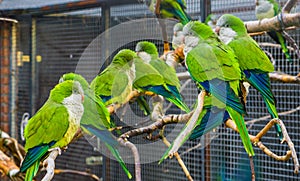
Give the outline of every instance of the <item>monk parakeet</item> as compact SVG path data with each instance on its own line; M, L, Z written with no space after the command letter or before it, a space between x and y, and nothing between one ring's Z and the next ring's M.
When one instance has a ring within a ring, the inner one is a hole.
M156 94L161 95L166 99L174 104L181 109L186 112L190 111L188 107L182 100L182 98L179 92L180 84L175 71L172 67L168 66L165 62L159 59L157 48L154 44L149 42L144 41L140 42L136 45L136 51L139 57L133 60L135 65L136 71L136 78L133 85L136 89L143 92L147 91L152 92Z
M180 45L184 44L183 39L184 41L183 31L182 33L183 27L184 26L180 23L176 23L173 28L172 46L172 47L174 50L180 46Z
M80 120L83 114L84 110L83 104L84 94L82 87L78 81L66 81L56 85L51 91L49 98L33 117L29 120L24 132L25 141L26 141L25 145L26 155L20 169L21 173L26 171L25 181L31 181L38 171L39 167L40 161L44 159L50 149L57 148L61 148L65 147L69 144L80 127Z
M256 0L256 2L255 13L258 20L261 20L265 18L273 18L273 17L278 15L280 12L279 4L275 1L277 0ZM285 38L280 31L269 31L268 34L276 43L281 45L282 52L284 53L287 59L291 62L292 61L287 47Z
M214 30L216 26L217 16L214 14L209 14L206 18L204 23L209 26Z
M247 33L246 27L241 19L233 15L227 14L221 16L217 22L217 31L221 40L222 40L232 48L237 56L240 67L245 76L246 81L247 81L260 92L272 118L278 118L278 114L276 108L276 101L271 89L270 79L267 73L273 72L274 68L271 62L266 54L260 48L256 41L251 38ZM277 123L275 127L280 140L283 137L282 132L280 127Z
M92 134L97 136L101 140L116 159L119 163L129 178L133 178L132 177L126 166L117 149L118 143L116 139L109 130L111 128L115 126L114 124L110 122L110 115L101 98L92 91L89 87L89 85L85 78L78 74L72 73L67 73L60 78L59 82L63 82L69 80L74 80L79 82L82 86L85 96L85 100L83 104L84 108L84 112L80 122L83 131L88 134Z
M132 67L133 59L136 55L135 53L127 49L123 49L118 52L113 58L111 64L107 67L98 75L93 79L89 87L94 91L96 95L100 96L106 105L114 103L122 104L126 102L126 99L132 90L132 82L134 79L134 67Z
M211 28L203 23L196 21L192 21L185 25L183 30L185 38L185 64L193 80L196 81L199 86L213 96L220 102L225 105L226 110L237 126L245 149L249 156L253 156L254 152L243 117L246 112L244 104L241 101L239 97L241 89L240 84L241 76L241 72L239 68L239 65L232 49L221 42ZM217 106L212 100L212 106Z
M190 21L191 19L191 18L186 12L186 4L185 0L146 0L146 3L149 8L152 12L156 14L156 8L159 8L159 14L160 18L174 18L178 20L184 25ZM158 6L160 7L155 7Z

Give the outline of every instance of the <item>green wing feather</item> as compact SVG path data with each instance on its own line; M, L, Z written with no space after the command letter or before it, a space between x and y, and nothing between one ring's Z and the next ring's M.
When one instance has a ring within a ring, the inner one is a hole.
M106 105L108 105L114 103L123 103L130 92L132 88L130 80L128 76L128 72L130 68L126 65L122 67L122 66L117 65L113 64L110 64L106 69L94 78L90 85L91 89L95 92L95 94L103 98L104 97L111 97L107 100L104 100Z
M164 79L163 78L159 73L158 71L153 68L153 67L146 63L141 59L140 58L136 58L134 59L135 73L135 78L133 84L133 86L139 90L143 87L145 87L151 85L153 86L158 85L165 85Z
M25 147L25 151L36 146L47 144L53 141L58 141L62 139L67 130L69 126L69 116L66 108L61 104L59 104L48 99L41 109L29 120L27 125L25 128L24 135L26 142ZM62 147L67 145L67 143L61 143L64 145L54 145L57 146L62 146Z
M238 60L241 70L247 70L245 69L251 70L256 69L260 70L264 72L272 72L274 71L274 67L271 62L267 56L261 49L257 43L251 37L247 36L242 36L244 37L239 37L235 39L228 44L234 51L236 55L238 58Z
M215 78L218 78L222 80L238 80L242 77L240 71L238 68L238 63L231 60L234 59L228 59L228 55L226 55L226 51L216 49L206 43L200 44L194 48L187 54L186 59L186 63L191 73L192 72L197 72L197 74L194 74L193 77L196 80L202 82L207 80L211 80Z
M176 74L176 73L175 69L166 64L163 60L160 60L157 56L157 58L150 61L150 65L151 65L162 75L164 79L166 84L174 86L179 90L180 90L180 82Z

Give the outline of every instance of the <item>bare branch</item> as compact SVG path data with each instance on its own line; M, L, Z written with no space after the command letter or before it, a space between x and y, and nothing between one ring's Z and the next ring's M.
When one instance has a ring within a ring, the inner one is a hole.
M299 164L296 152L294 146L294 145L290 138L283 122L279 119L272 119L259 133L255 136L249 134L250 139L252 143L260 148L264 153L273 158L280 161L285 161L289 159L292 156L294 163L295 168L294 173L298 173L299 171ZM282 141L286 141L290 149L284 156L279 156L274 153L265 146L263 144L260 140L266 133L275 123L278 123L280 126L282 130L283 136L284 134L284 140ZM225 122L225 125L230 128L237 132L238 132L238 130L234 122L230 118L229 120Z
M289 83L300 84L300 77L298 76L293 76L279 72L271 72L273 73L269 73L269 76L271 80L276 81L277 81L285 83Z
M121 138L118 138L118 143L119 141L120 145L127 147L132 151L134 157L135 169L135 177L136 181L140 181L142 180L141 177L141 172L140 159L138 150L134 144L129 141L125 138L123 137L124 138L119 137Z
M281 49L281 45L279 44L272 43L266 42L262 42L258 43L260 45L258 46L265 47L272 47ZM288 50L293 51L295 50L291 47L289 46L288 46L287 45Z
M245 26L247 27L248 33L259 32L263 31L278 30L284 29L287 27L295 26L300 27L300 13L295 13L293 14L282 14L282 20L282 24L286 27L281 27L281 24L279 20L278 16L281 16L281 14L279 14L279 15L269 19L263 19L259 21L251 21L245 22Z
M173 147L169 150L168 154L170 158L171 157L173 156L175 152L177 152L179 148L182 144L181 144L185 138L189 135L190 135L196 124L200 114L202 111L204 102L204 98L206 94L206 92L202 90L198 96L198 103L196 108L195 111L190 119L183 130L182 130L173 142Z
M86 172L75 170L70 170L66 169L66 170L59 169L55 169L54 172L56 174L69 174L67 173L71 174L75 174L89 177L93 179L93 180L100 181L100 179L97 175L88 173Z
M15 176L16 176L16 175L19 171L19 167L14 163L13 159L12 159L5 154L5 153L0 150L0 173L3 173L3 175L6 175L10 177L11 178Z
M288 0L283 7L282 10L283 13L289 13L294 6L296 5L298 0Z
M193 179L188 170L183 161L177 151L176 153L175 151L174 155L176 158L179 164L183 170L186 176L189 181L193 181ZM171 145L169 141L164 137L162 137L162 140L164 144L168 147Z
M43 165L47 166L46 167L47 174L43 177L42 181L51 181L53 177L55 172L54 173L55 164L55 160L57 157L57 156L61 154L61 152L60 148L54 148L56 149L52 149L48 157L44 160Z
M251 128L251 126L255 123L260 122L258 121L263 121L267 119L270 119L271 118L270 115L266 115L268 116L264 116L256 119L251 120L246 122L246 124L247 124L251 125L248 127ZM283 116L286 115L291 114L300 110L300 106L298 107L297 107L294 109L287 111L278 113L279 116Z

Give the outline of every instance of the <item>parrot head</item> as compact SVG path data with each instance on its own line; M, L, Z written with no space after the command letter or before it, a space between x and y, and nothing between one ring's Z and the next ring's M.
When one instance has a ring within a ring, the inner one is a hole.
M157 48L154 43L147 41L140 41L142 42L138 42L136 46L135 50L137 53L137 55L145 61L149 62L151 61L151 57L159 57Z
M217 22L217 26L215 30L216 32L219 36L222 41L226 44L228 44L234 37L239 36L247 35L247 30L242 20L239 18L233 15L229 14L224 14L219 18Z
M70 72L72 73L67 73L60 77L62 78L59 79L59 83L61 83L67 80L71 80L78 81L81 85L84 90L88 89L89 85L85 78L79 74L74 73Z
M123 49L119 51L113 58L112 63L116 64L125 65L133 61L133 59L137 57L135 52L129 49Z
M198 21L191 21L183 27L183 32L185 36L196 36L203 40L205 40L212 36L214 33L212 29L207 25Z
M54 89L51 90L50 95L50 99L56 102L61 103L67 98L70 97L70 99L73 99L77 104L78 102L82 103L84 99L84 94L83 89L81 85L78 81L67 80L65 81L60 83L56 85Z
M174 37L175 36L177 36L177 33L183 30L183 26L182 23L176 23L173 28Z

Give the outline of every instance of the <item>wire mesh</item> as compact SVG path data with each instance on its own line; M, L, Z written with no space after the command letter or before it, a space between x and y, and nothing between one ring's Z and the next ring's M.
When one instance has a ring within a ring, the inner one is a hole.
M51 88L57 83L60 76L67 72L74 72L85 49L101 32L103 24L101 19L102 11L100 7L69 12L36 17L37 23L37 55L41 55L42 61L38 63L38 97L37 108L45 102ZM211 143L204 148L199 146L200 139L193 141L187 141L178 151L194 180L249 180L250 176L249 160L238 135L230 129L220 127L216 138L211 140L209 135L205 136ZM106 180L129 180L117 162L107 158L103 157L103 165L88 165L85 159L92 156L102 156L83 138L70 145L68 151L59 156L56 162L58 169L72 169L90 172ZM162 145L141 153L146 162L142 166L142 179L146 181L155 180L187 180L175 158L166 160L160 165L150 159L165 151L167 146ZM275 161L267 156L259 149L255 148L256 155L254 161L258 180L297 180L300 176L293 174L293 163L291 159L286 162ZM231 13L239 17L244 21L255 20L254 8L256 3L252 0L233 0L229 1L213 0L211 4L211 12L219 16L225 13ZM299 85L272 82L272 88L278 102L277 111L282 112L294 109L299 106L300 98L300 89ZM131 5L114 6L110 8L111 15L110 22L112 27L121 23L144 18L155 17L144 4L129 4ZM30 66L29 62L24 62L23 66L19 67L18 116L20 121L23 113L30 110L28 103L30 95ZM275 69L295 76L299 71L299 63L294 54L292 54L295 63L291 64L287 61L279 48L269 47L263 47L263 49L270 52L275 60ZM260 95L257 91L251 88L247 101L247 110L248 114L245 119L250 120L264 116L268 114ZM299 133L299 110L297 112L279 117L284 121L291 138L295 144L296 150L300 150ZM280 144L273 128L263 139L264 143L278 154L284 154L288 147L284 144ZM30 46L27 34L31 30L26 23L20 23L20 49L25 55L30 53ZM192 81L182 92L185 102L191 107L195 102L198 91ZM201 6L199 0L187 0L187 12L192 15L193 19L200 19ZM133 42L122 42L123 36L135 36L141 29L121 34L114 34L113 38L124 47L133 49L137 40ZM89 81L94 77L93 72L101 70L97 63L79 69ZM173 140L183 125L170 125L166 130L169 141ZM81 177L71 174L61 174L54 177L54 180L90 180L86 177ZM265 126L269 119L251 125L250 133L255 134ZM147 144L151 142L144 139L142 135L130 141L139 144ZM299 30L288 31L299 45L300 34ZM259 42L273 42L267 35L253 37ZM150 40L155 42L161 55L163 51L163 43L161 38L160 40ZM100 53L95 51L88 55L99 61L98 57L104 55L101 49ZM167 26L169 41L171 40L174 22ZM149 31L155 36L160 37L160 30L154 28ZM167 113L182 113L176 107L172 106ZM132 160L131 153L127 150L122 155L128 156L128 160ZM134 175L134 165L130 163L126 165ZM150 23L141 28L155 27L155 21ZM181 72L186 70L180 66L176 71ZM134 120L130 120L129 125L135 124ZM110 61L111 57L103 61ZM297 13L297 8L292 10ZM282 5L286 1L280 1Z

